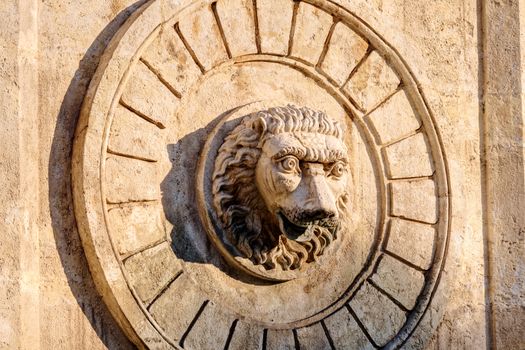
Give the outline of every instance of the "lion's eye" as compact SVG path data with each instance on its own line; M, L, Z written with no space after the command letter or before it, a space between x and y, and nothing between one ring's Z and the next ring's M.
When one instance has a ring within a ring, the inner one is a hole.
M281 159L279 163L282 170L286 172L300 172L299 166L299 162L297 158L293 156L287 156L282 159Z
M346 168L344 163L340 161L339 161L335 163L334 163L331 169L330 174L331 176L338 177L342 177L345 172Z

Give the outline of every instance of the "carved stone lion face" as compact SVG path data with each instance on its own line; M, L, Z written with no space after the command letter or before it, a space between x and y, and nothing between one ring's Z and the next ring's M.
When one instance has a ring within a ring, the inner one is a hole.
M258 190L266 205L267 209L278 222L280 232L289 239L297 241L307 241L312 231L308 228L317 225L333 230L339 226L339 212L336 201L345 193L348 178L347 169L346 148L342 141L333 136L309 132L287 132L272 136L265 141L256 167L255 178Z
M227 136L217 155L213 177L214 204L230 241L244 257L248 258L255 264L262 265L267 269L293 270L317 259L336 238L341 225L341 219L346 209L348 174L348 152L343 140L343 131L340 124L328 118L324 113L305 108L289 106L273 108L249 115Z

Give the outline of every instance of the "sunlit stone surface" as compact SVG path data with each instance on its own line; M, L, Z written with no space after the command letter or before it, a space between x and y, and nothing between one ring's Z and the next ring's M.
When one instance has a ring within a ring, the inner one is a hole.
M523 349L525 187L523 159L524 48L523 7L517 2L456 0L448 1L342 1L338 0L98 1L21 0L1 3L0 98L1 240L0 247L0 349L376 349Z

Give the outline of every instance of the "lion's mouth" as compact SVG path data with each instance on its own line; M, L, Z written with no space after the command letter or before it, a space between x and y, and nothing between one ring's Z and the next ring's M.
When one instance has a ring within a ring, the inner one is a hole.
M287 236L287 238L297 241L308 241L313 231L308 229L313 226L319 226L334 232L339 225L339 221L335 218L327 218L319 220L315 220L303 222L297 222L291 219L280 210L277 215L281 232Z
M295 223L292 221L285 215L280 211L277 216L278 216L281 230L289 239L300 241L307 240L307 237L303 237L308 228L311 224L303 224Z

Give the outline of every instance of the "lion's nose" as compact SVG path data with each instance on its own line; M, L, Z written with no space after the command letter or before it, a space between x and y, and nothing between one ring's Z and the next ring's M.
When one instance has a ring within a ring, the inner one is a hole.
M327 183L324 173L322 175L308 176L307 181L308 195L304 204L304 209L312 214L312 220L317 220L335 217L337 214L336 202L331 190Z

